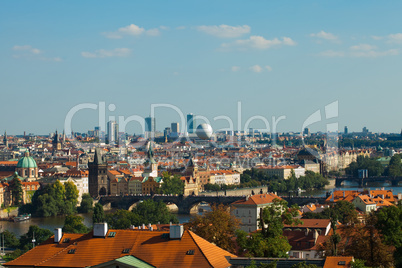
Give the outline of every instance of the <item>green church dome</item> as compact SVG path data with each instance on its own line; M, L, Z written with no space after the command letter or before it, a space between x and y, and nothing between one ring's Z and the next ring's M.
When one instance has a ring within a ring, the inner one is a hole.
M24 158L23 156L18 162L16 167L19 168L37 168L37 166L36 162L33 158L29 156L29 152L25 152Z

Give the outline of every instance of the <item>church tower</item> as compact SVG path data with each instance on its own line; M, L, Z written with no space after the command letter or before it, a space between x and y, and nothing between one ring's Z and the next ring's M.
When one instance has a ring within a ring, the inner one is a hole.
M5 146L6 151L8 148L8 139L6 131L5 132L3 140L3 143Z
M147 154L148 159L147 160L145 163L145 167L144 172L142 175L144 178L147 177L151 177L155 178L158 177L158 165L154 158L153 148L152 143L152 141L149 141L149 146Z
M93 197L97 197L101 195L106 195L110 193L110 189L109 185L110 185L107 174L107 163L103 159L99 148L96 148L95 151L94 161L88 163L89 173L88 181L89 185L89 194Z
M57 130L56 130L54 138L52 144L53 146L53 150L56 151L60 151L61 149L61 144L59 138L59 136Z

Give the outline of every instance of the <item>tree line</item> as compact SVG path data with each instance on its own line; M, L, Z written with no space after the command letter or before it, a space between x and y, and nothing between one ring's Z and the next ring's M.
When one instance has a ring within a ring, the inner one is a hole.
M396 154L391 157L388 167L384 167L378 160L378 158L373 158L362 156L358 156L356 160L351 163L345 170L346 174L354 177L358 177L358 171L364 169L368 170L368 177L384 176L395 177L402 176L402 169L401 154Z
M58 180L52 184L49 184L41 188L35 192L32 198L32 202L21 206L20 209L20 213L30 213L34 216L41 217L46 217L60 215L68 215L77 213L77 208L79 191L73 182L67 182L63 184Z
M244 187L257 187L263 185L267 185L272 192L284 192L295 191L299 189L306 190L319 189L323 189L330 182L320 174L309 171L305 171L305 176L301 176L297 179L293 171L288 179L282 179L275 176L269 176L263 171L253 169L244 171L241 177L241 183L239 188Z

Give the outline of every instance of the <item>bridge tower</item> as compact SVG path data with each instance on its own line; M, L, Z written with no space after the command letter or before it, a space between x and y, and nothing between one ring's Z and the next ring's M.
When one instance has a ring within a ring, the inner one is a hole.
M107 174L107 163L102 158L99 148L96 148L95 151L94 161L88 163L89 173L88 181L89 183L89 192L92 197L98 197L99 195L103 195L110 194L110 183Z

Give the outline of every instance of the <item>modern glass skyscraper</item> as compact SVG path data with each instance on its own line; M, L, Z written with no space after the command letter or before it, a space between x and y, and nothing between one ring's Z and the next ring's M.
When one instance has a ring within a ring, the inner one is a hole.
M145 138L153 138L155 137L156 125L156 119L152 117L146 117L145 120Z
M171 132L176 133L180 132L179 131L179 123L173 122L175 123L171 123Z
M187 115L187 132L190 133L194 133L196 124L195 117L195 115L191 113Z
M107 125L107 132L109 144L115 144L118 138L118 128L119 128L117 123L115 122L117 121L109 121Z

